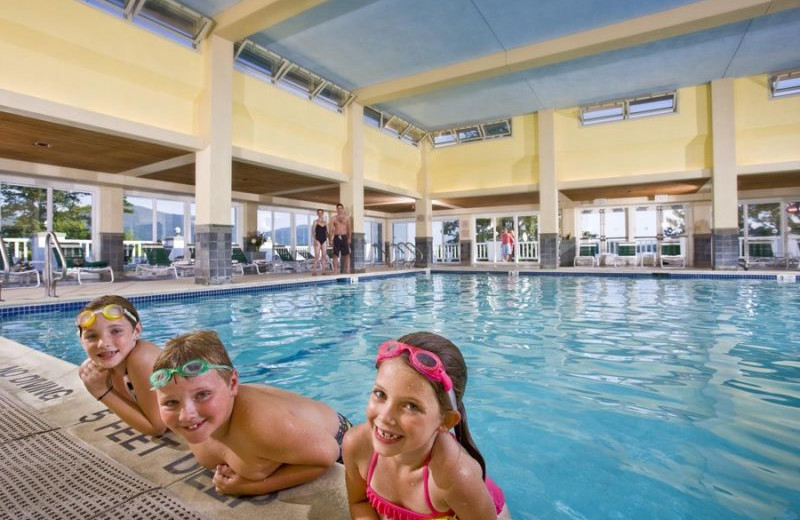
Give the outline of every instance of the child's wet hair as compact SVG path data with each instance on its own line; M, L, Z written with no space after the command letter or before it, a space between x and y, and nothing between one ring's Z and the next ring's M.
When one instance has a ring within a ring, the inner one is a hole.
M164 349L157 358L153 367L153 372L165 368L176 368L192 360L201 359L211 364L233 367L230 358L224 345L215 331L209 330L199 330L176 337L167 341ZM229 382L232 374L231 370L217 370L219 375Z
M141 320L136 309L130 301L123 297L118 295L104 295L93 300L86 304L79 314L85 311L93 311L102 309L108 305L118 305L129 312L135 319L135 321L125 314L123 316L134 328Z
M398 341L436 354L441 361L447 374L452 381L457 404L461 419L454 429L457 440L481 466L485 478L486 472L484 459L472 438L468 427L466 411L463 404L463 397L467 382L467 367L462 354L456 345L446 338L437 334L429 332L416 332L400 337ZM447 410L451 408L450 399L442 384L428 380L433 387L442 410ZM402 353L404 359L408 360L408 353Z

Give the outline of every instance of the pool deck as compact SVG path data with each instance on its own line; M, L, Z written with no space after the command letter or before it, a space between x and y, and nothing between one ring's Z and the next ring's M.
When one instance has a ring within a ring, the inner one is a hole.
M0 518L28 518L71 519L77 518L122 519L160 518L171 519L215 519L348 520L343 467L338 464L312 483L269 495L242 499L218 495L211 484L212 473L198 465L184 443L171 432L159 438L142 435L131 429L86 392L77 375L77 367L0 336L0 462L5 468L0 474ZM112 293L127 297L209 290L210 286L196 285L193 278L150 280L123 280L112 283L59 284L56 298L46 297L44 287L3 289L0 308L81 301ZM282 286L315 281L356 282L365 275L317 276L304 273L236 276L231 284L211 288L245 287L278 284ZM603 275L664 275L666 270L647 268L594 268L558 268L557 274ZM550 274L534 266L478 266L474 267L436 266L436 271ZM668 270L685 275L732 277L752 275L791 275L790 282L800 278L797 271L742 271L724 272L689 269ZM367 277L427 270L370 269Z

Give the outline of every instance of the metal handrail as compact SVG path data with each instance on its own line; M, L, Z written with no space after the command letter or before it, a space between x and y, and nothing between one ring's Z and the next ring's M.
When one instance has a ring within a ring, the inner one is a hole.
M66 261L63 255L59 241L54 232L48 231L45 236L45 261L43 274L46 296L49 297L57 297L56 290L56 282L63 277L55 277L53 270L53 252L59 255L62 263L62 269L66 269Z
M8 284L10 280L10 270L11 266L4 238L2 234L0 234L0 257L2 257L3 262L4 266L3 273L3 281Z

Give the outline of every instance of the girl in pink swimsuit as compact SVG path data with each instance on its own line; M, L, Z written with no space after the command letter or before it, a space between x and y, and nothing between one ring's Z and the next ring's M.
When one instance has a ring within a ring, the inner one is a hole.
M467 380L467 369L459 349L447 339L432 333L419 332L380 344L376 361L378 371L366 412L367 422L354 427L345 436L343 448L350 513L353 519L422 520L444 519L479 520L507 518L502 491L486 475L485 462L469 432L462 398Z

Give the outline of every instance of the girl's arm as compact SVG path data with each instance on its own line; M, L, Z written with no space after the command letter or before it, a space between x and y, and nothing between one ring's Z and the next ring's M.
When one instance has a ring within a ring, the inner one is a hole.
M366 472L372 452L371 441L364 433L370 434L367 425L363 424L352 428L346 433L343 443L343 457L345 468L345 476L350 515L353 520L378 520L379 516L369 503L366 496Z
M154 362L160 351L153 343L143 340L139 340L137 346L131 351L126 360L127 374L136 396L136 401L132 400L121 378L117 378L113 390L106 395L101 401L125 422L137 430L147 435L161 435L166 431L166 427L161 418L155 392L151 390L149 380Z
M447 434L441 434L447 439L440 438L434 449L429 467L432 478L431 497L438 509L442 505L446 505L446 509L452 509L459 520L498 520L494 502L487 489L482 477L481 466L463 448L458 442Z

